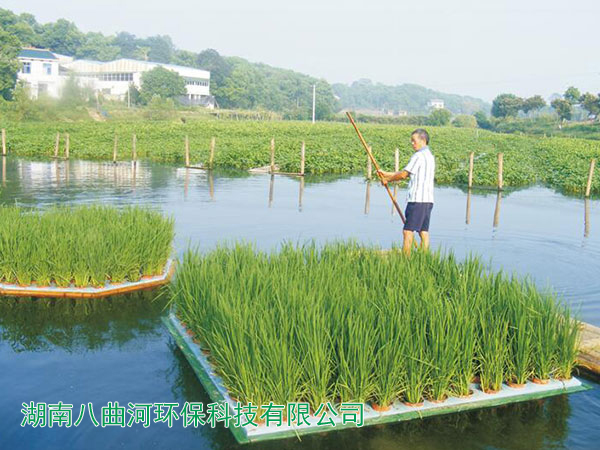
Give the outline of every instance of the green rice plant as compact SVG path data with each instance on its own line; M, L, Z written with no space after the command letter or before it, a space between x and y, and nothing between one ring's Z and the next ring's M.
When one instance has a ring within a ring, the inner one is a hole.
M507 369L507 381L519 385L525 384L533 374L532 363L534 340L532 322L528 316L523 313L514 318L515 322L509 327L509 333Z
M576 365L577 357L579 352L580 336L580 331L581 323L573 316L568 308L564 307L559 312L557 319L555 366L556 370L555 376L560 379L571 379L573 370Z
M538 296L535 306L537 313L532 319L533 323L532 325L535 340L533 362L533 376L539 380L548 380L551 376L555 367L556 346L557 342L558 317L556 313L554 304L551 297Z
M507 364L508 348L508 322L504 317L492 315L488 313L479 315L479 336L477 354L480 382L483 391L492 393L499 391L505 378L505 369Z

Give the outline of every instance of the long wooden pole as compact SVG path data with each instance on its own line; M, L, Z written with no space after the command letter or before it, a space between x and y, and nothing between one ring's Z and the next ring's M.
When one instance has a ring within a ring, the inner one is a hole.
M190 165L190 154L189 139L187 134L185 137L185 167L189 167Z
M211 139L210 149L209 164L209 168L212 169L213 167L214 157L215 149L216 139L217 138L213 137Z
M498 153L498 190L502 190L503 188L503 153Z
M302 177L305 173L305 143L303 140L301 148L300 169L300 175L302 175Z
M469 163L468 182L468 187L470 188L472 187L473 175L474 154L474 152L471 152L469 156Z
M394 170L395 172L399 172L399 149L397 148L395 149L394 160Z
M113 154L113 163L116 163L117 161L118 140L118 137L115 133L114 139Z
M57 132L55 142L54 154L54 158L58 158L60 142L60 132Z
M360 140L375 168L379 177L381 182L384 186L399 215L404 223L406 222L405 217L400 207L396 201L389 187L387 182L379 175L380 170L378 165L368 146L356 124L351 116L350 112L346 112L347 116L354 128Z
M593 178L595 165L596 161L595 159L591 159L590 166L588 176L587 184L585 193L585 197L589 197L590 196Z
M2 149L2 156L6 156L7 152L6 143L6 130L4 129L1 130Z
M271 140L271 144L270 163L270 173L273 174L275 173L275 141L274 136Z

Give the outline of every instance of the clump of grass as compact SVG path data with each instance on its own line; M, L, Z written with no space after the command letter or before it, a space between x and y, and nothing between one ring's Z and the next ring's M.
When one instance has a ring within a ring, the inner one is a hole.
M174 222L155 211L137 207L128 207L121 209L105 206L54 207L44 211L38 211L12 206L1 206L0 211L0 281L13 284L47 286L54 284L60 287L66 287L72 284L78 287L91 286L104 286L107 280L113 282L138 281L142 275L161 273L172 251L172 243L174 236Z
M576 352L579 329L570 312L552 296L538 292L531 282L487 272L478 258L472 256L459 263L452 254L415 252L409 259L397 250L385 253L350 242L337 242L319 248L314 244L299 246L284 244L278 252L262 253L246 243L220 247L203 255L193 249L185 253L175 282L170 285L171 301L179 318L202 346L232 395L240 401L256 403L308 401L313 409L323 402L368 402L384 409L396 400L416 405L426 399L440 401L451 395L469 396L474 375L478 375L483 389L490 393L499 389L503 382L523 382L532 377L570 377Z

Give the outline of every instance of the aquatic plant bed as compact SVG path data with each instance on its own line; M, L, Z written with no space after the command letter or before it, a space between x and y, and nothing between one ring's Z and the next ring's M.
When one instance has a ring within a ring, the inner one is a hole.
M55 207L42 211L10 206L0 206L0 294L15 295L65 297L95 297L147 288L166 282L172 274L173 264L170 260L174 230L173 220L147 208L129 207L118 209L111 206Z
M465 398L451 397L440 403L424 401L422 406L409 406L396 400L387 411L376 411L368 404L363 404L362 422L364 426L418 419L426 417L460 412L474 409L498 406L586 390L588 387L573 377L567 381L552 380L543 385L529 382L522 388L512 388L504 384L497 394L485 394L476 383L469 384L473 394ZM223 382L222 378L216 375L216 369L203 352L203 346L195 342L185 327L173 312L162 319L177 344L192 367L196 375L213 402L227 402L233 415L235 403ZM318 433L355 427L355 424L344 423L339 416L328 415L335 425L318 425L319 418L311 414L308 421L311 425L289 426L283 420L283 425L279 426L261 424L257 426L237 427L232 426L229 428L238 442L243 443L296 437L303 434ZM339 408L338 404L333 408Z
M348 241L323 246L282 244L280 250L265 254L246 244L219 247L208 253L186 251L169 298L188 334L199 343L230 396L245 404L261 405L306 402L315 412L322 403L367 403L382 411L399 402L417 406L425 401L442 403L451 397L468 397L477 378L480 390L493 397L507 384L518 389L533 380L546 385L553 379L570 380L577 358L581 327L568 308L550 292L539 291L531 281L488 271L476 256L459 262L451 253L413 253L409 258L399 251L384 252Z

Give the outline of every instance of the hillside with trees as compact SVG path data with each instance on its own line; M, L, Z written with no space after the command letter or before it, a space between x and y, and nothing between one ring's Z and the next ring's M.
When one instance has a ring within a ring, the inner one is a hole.
M6 99L10 98L14 89L18 65L16 57L21 47L45 48L57 53L81 59L108 61L120 58L126 58L174 64L203 69L211 71L211 90L219 106L227 108L262 109L279 112L286 118L307 119L312 115L312 86L316 85L317 92L316 115L318 119L325 119L332 116L339 108L330 84L326 81L296 72L259 63L252 63L241 58L221 56L216 50L208 49L197 53L176 48L169 36L159 35L141 38L127 32L109 36L96 32L84 33L73 23L64 19L44 24L38 23L33 15L25 13L18 15L6 9L0 9L0 48L4 57L0 63L0 94Z
M427 114L429 110L428 102L433 99L440 99L444 101L444 107L455 114L472 114L478 111L484 111L489 112L491 106L486 102L477 98L443 93L413 84L404 84L397 86L391 86L380 83L375 83L368 79L362 79L349 84L333 84L333 91L339 97L342 108L351 109L363 109L396 112L400 110L406 111L410 114Z

